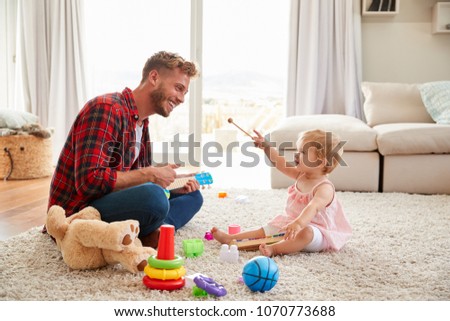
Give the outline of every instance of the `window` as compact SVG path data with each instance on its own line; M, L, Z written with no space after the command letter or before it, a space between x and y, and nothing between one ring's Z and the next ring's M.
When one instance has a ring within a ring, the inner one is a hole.
M277 123L279 119L285 115L285 99L287 87L288 36L290 0L248 0L244 1L236 0L204 1L203 78L203 132L205 136L205 140L218 138L213 135L216 128L234 128L226 122L230 117L245 130L250 133L254 128L266 132ZM238 132L239 137L243 134Z
M163 50L175 52L186 58L189 58L190 46L190 2L185 0L156 1L140 0L97 0L85 2L85 17L87 38L88 66L88 93L90 97L114 91L122 91L126 86L133 90L137 87L141 79L141 72L146 60L154 53ZM160 116L150 117L150 134L153 141L171 141L176 133L188 133L189 117L188 96L185 103L174 110L175 117L164 118Z
M199 32L202 36L202 53L203 61L201 66L202 96L202 142L215 140L215 130L222 128L226 129L232 126L226 122L230 116L244 128L250 131L254 128L267 131L284 115L287 77L289 10L290 0L203 0L203 5L192 9L203 8L202 28ZM88 77L91 96L113 91L121 91L126 85L132 89L139 84L141 70L148 56L157 51L163 50L174 51L189 59L190 55L191 39L201 35L191 35L191 1L183 0L98 0L86 2L86 29L88 33L88 54L91 59ZM151 117L150 132L153 141L172 142L178 133L181 141L186 141L189 133L189 112L195 109L189 107L189 97L186 97L184 105L177 107L169 118Z

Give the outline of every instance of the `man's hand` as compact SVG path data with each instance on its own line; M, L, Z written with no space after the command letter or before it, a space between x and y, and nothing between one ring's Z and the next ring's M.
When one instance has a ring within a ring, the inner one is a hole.
M168 187L171 183L173 183L177 175L175 171L175 169L179 167L179 165L173 164L169 164L161 167L158 167L154 172L154 183L159 185L164 188Z
M118 171L117 176L116 183L113 191L116 191L146 183L151 182L159 185L164 188L168 186L175 180L176 174L175 169L179 167L179 165L173 164L169 164L159 167L149 166L125 172Z
M183 194L187 194L195 191L200 189L200 185L197 180L193 179L191 179L181 188L176 189L172 190L174 193Z

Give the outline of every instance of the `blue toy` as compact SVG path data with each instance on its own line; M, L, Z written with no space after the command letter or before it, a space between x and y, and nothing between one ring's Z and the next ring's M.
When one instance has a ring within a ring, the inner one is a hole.
M278 280L279 274L278 266L272 259L264 256L257 256L248 261L244 266L242 274L243 280L246 286L252 291L257 292L255 291L263 292L271 290L276 284Z

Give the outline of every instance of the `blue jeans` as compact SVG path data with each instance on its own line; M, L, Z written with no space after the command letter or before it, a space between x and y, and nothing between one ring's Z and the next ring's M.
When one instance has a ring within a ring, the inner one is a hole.
M123 221L123 220L132 219L139 221L140 227L140 232L139 237L146 236L158 228L163 224L169 224L174 225L175 229L179 229L192 219L192 218L200 209L203 203L203 198L201 192L197 191L187 194L177 194L171 192L170 199L168 199L162 187L151 182L140 185L108 194L94 201L90 204L100 212L102 220L106 222Z

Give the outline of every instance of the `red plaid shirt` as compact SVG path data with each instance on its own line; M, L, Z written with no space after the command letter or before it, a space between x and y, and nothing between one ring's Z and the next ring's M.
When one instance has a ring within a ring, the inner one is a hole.
M69 133L68 137L60 155L53 177L50 188L50 195L48 207L56 204L64 208L67 217L87 206L91 202L111 192L116 184L117 171L127 171L137 168L151 165L151 148L148 130L148 119L144 119L144 124L139 156L135 163L135 145L136 135L135 130L138 114L132 92L128 87L123 92L112 93L97 97L87 102L78 115Z

